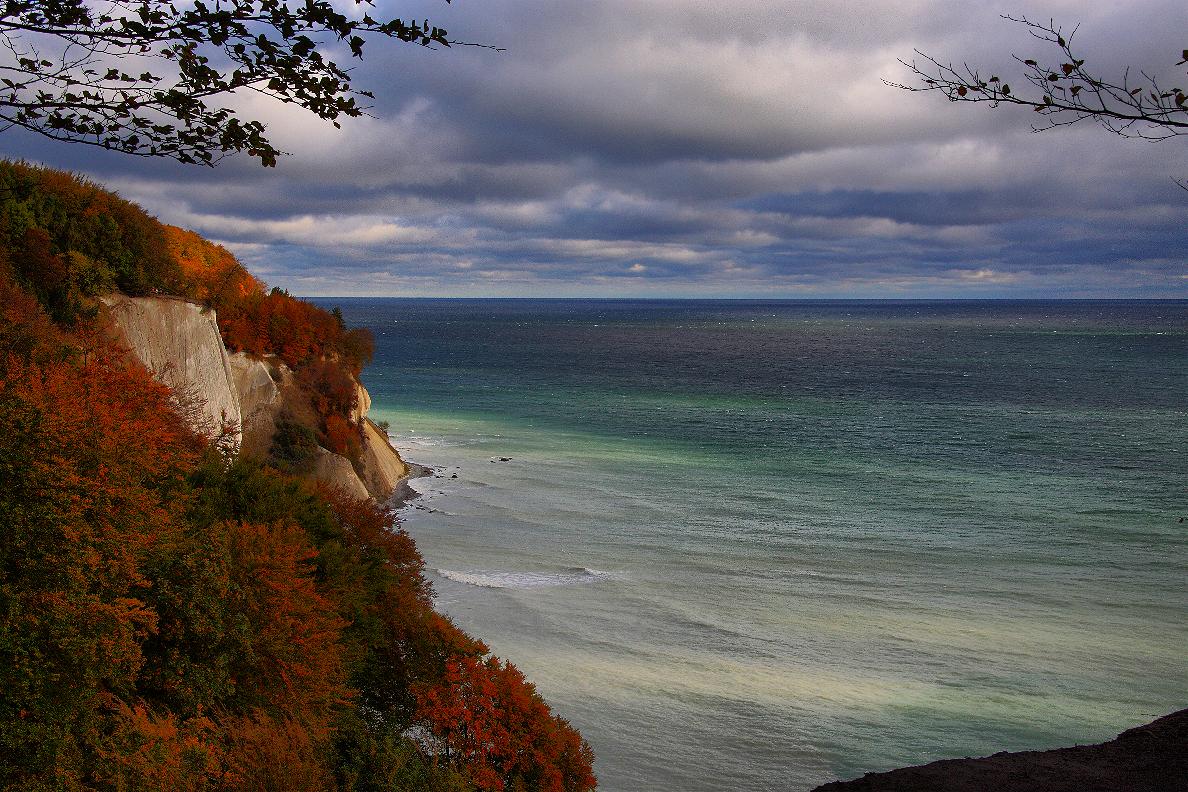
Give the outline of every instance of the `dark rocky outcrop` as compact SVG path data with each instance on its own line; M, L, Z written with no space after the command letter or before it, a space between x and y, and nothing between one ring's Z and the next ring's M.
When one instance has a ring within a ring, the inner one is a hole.
M1188 789L1188 713L1186 709L1124 732L1118 738L1104 743L1043 751L1003 752L986 757L937 761L926 765L868 774L857 780L832 782L819 787L813 792L1183 792Z

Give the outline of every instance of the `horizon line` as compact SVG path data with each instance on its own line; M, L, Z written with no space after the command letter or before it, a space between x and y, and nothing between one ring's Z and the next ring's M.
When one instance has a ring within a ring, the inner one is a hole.
M1000 302L1111 302L1117 303L1136 302L1188 302L1188 297L758 297L703 297L607 296L559 296L509 295L493 296L359 295L311 294L298 296L300 299L335 300L392 299L401 300L449 300L564 301L707 302L775 302L800 303L845 302L895 303L962 302L977 302L981 303Z

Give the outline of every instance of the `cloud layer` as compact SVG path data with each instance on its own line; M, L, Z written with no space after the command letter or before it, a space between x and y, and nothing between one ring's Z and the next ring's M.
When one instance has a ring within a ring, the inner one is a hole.
M348 121L340 132L295 109L244 99L243 110L268 119L275 142L291 153L274 172L237 160L210 170L125 159L5 132L6 153L87 172L159 215L225 243L269 282L303 294L750 296L1155 296L1188 297L1188 194L1172 181L1188 175L1188 137L1157 144L1121 139L1088 124L1034 135L1029 112L948 103L938 96L901 92L881 82L907 78L897 60L917 50L1011 74L1011 55L1048 55L1021 27L997 18L997 10L1081 26L1075 38L1089 64L1112 76L1127 66L1165 71L1177 61L1188 12L1180 1L1138 0L1124 5L1052 0L999 9L949 0L872 0L708 3L697 0L557 0L548 4L463 0L449 5L427 2L380 10L428 17L460 39L498 44L507 52L465 47L442 51L372 45L354 76L377 96L372 118Z

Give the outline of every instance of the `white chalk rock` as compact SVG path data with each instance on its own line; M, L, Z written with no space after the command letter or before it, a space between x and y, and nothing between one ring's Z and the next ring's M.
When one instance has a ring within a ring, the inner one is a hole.
M201 305L177 298L111 295L102 299L109 309L119 334L127 346L155 377L175 391L183 415L196 431L211 439L219 438L225 427L235 427L225 438L234 453L239 451L241 439L242 414L230 362L219 331L214 310L204 309Z

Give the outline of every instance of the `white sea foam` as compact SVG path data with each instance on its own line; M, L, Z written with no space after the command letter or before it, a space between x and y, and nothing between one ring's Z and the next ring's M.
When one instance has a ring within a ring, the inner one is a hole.
M553 573L514 571L500 571L478 570L463 571L442 569L437 570L442 576L454 581L479 587L502 589L530 589L589 584L612 579L613 573L580 567Z
M397 438L390 433L389 436L399 441L402 445L423 448L432 448L441 447L447 445L442 439L422 436L410 435L401 436Z

